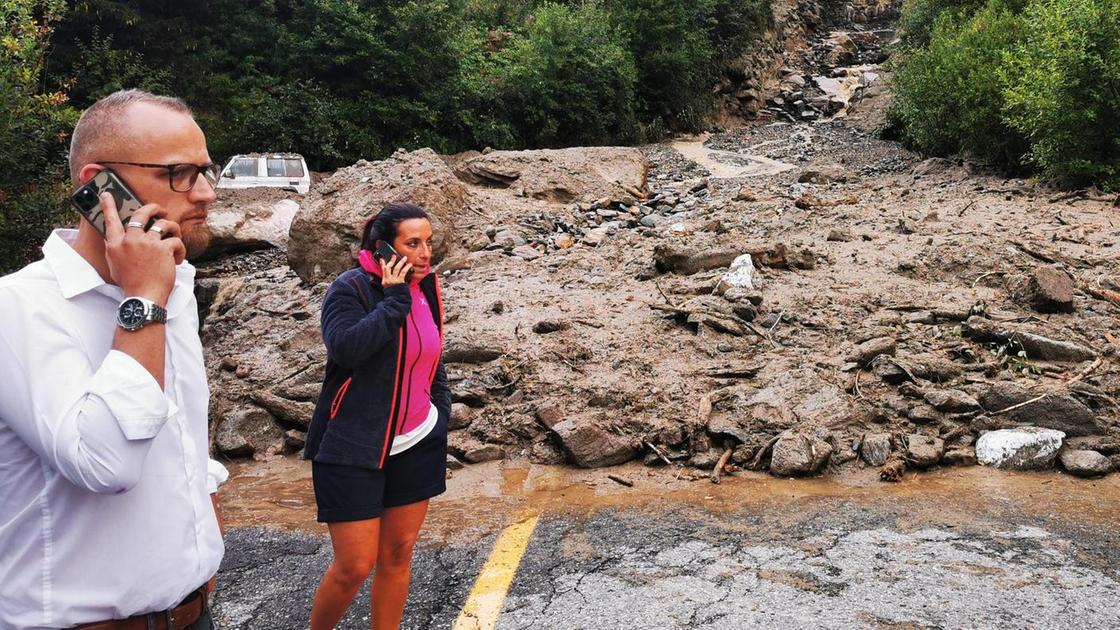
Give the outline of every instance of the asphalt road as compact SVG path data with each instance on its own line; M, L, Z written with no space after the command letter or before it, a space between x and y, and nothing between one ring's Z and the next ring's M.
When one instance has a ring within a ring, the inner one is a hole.
M539 517L493 626L499 629L735 628L1120 628L1120 532L1115 522L1120 488L1118 477L1086 482L1055 473L1017 475L976 468L945 471L886 486L868 481L792 481L755 477L728 480L716 487L705 481L674 481L637 467L623 470L636 485L628 489L605 479L605 472L558 473L548 469L500 469L497 465L453 479L450 494L433 504L431 519L415 557L413 585L403 628L453 628L505 525L532 515ZM314 524L299 530L291 524L309 508L288 497L285 506L233 513L248 524L272 513L281 526L234 526L229 530L216 610L222 629L306 628L311 597L331 554L329 542ZM339 627L368 629L368 583Z

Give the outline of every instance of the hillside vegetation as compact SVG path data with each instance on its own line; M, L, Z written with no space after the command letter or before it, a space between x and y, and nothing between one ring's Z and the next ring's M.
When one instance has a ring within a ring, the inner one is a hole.
M904 50L898 63L897 98L892 117L906 143L924 152L946 155L963 152L1012 170L1031 171L1071 185L1095 184L1112 191L1120 187L1120 1L1116 0L932 0L912 0L903 7Z

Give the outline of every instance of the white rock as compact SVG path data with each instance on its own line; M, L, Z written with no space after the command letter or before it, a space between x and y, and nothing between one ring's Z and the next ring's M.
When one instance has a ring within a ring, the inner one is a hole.
M976 457L980 464L1003 469L1028 470L1046 468L1052 466L1065 436L1064 432L1033 427L1025 427L1014 429L1002 429L986 433L979 438L976 444Z
M720 285L724 292L731 287L736 287L748 290L754 290L753 279L753 275L755 270L750 254L743 254L734 259L728 272L721 277Z

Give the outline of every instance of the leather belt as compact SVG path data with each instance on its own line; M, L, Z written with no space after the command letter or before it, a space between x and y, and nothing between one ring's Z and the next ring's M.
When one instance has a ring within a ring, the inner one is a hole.
M75 630L182 630L199 620L206 607L206 597L205 586L195 591L176 607L165 611L134 616L126 619L103 621L76 626Z

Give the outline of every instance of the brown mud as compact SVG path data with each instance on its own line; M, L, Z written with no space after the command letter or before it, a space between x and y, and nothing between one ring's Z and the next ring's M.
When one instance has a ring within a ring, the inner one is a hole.
M899 525L918 528L933 520L949 526L975 526L1010 509L1032 518L1056 519L1099 527L1112 527L1120 504L1120 475L1086 481L1066 475L1042 472L1007 472L978 467L951 468L922 474L909 473L897 484L881 484L873 469L850 475L796 480L775 478L761 473L743 473L725 478L718 486L669 469L655 469L632 464L611 468L612 475L634 484L629 488L608 478L604 473L516 461L481 463L453 473L448 481L448 492L432 501L424 538L437 541L460 540L491 533L524 515L591 515L603 510L684 511L696 517L724 520L741 511L753 511L776 522L796 520L806 504L841 501L866 506L888 504L902 507L906 513ZM315 506L308 461L278 458L265 463L231 464L231 478L219 494L226 526L235 527L261 526L326 534L326 527L315 522Z

